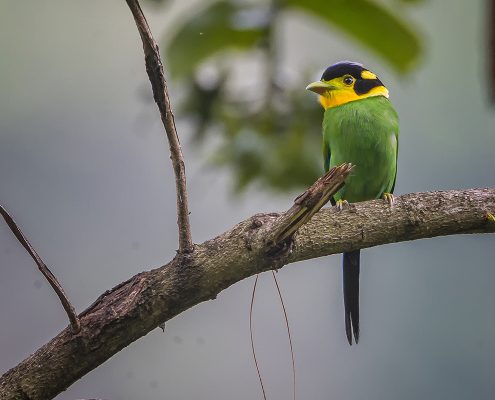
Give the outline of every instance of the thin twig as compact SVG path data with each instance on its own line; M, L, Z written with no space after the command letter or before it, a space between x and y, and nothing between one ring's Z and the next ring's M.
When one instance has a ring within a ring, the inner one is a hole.
M165 129L169 143L171 158L175 175L177 198L177 206L179 237L179 253L187 253L193 251L193 244L189 219L188 203L186 183L185 165L176 128L163 67L159 51L159 47L153 37L147 21L139 4L138 0L126 0L127 3L132 13L142 41L145 58L146 69L151 83L154 99L160 111L161 119Z
M259 380L261 387L264 400L267 400L266 394L259 366L256 355L254 343L252 323L253 308L256 290L259 274L257 274L255 280L252 293L249 316L250 336L251 344L253 357L255 364Z
M274 271L272 270L272 274L277 290L282 307L284 315L288 336L291 355L292 362L293 388L293 400L296 400L296 379L295 358L291 332L289 324L288 317L286 309L280 287Z
M280 287L274 272L272 269L272 274L276 287L283 311L287 330L290 348L292 362L293 382L293 400L296 400L296 383L295 360L294 352L291 333L288 320L288 317ZM251 344L253 357L261 387L263 395L264 400L266 400L266 395L263 383L259 366L256 355L253 334L252 320L253 314L253 308L256 290L259 274L257 274L254 282L250 306L249 318L250 332Z
M76 334L80 331L80 322L78 317L74 308L68 299L64 291L59 282L40 257L20 229L10 214L0 205L0 213L15 236L18 240L31 256L37 265L40 271L45 277L56 293L60 300L68 316L71 326L72 332Z

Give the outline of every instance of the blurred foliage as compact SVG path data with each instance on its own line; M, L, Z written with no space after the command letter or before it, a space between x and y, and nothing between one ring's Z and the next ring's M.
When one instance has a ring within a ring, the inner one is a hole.
M156 6L162 6L167 4L171 0L144 0L144 3L147 3Z
M278 55L278 47L282 44L277 29L287 11L291 11L291 15L305 14L341 31L382 58L399 73L408 73L421 54L421 44L414 31L392 11L394 6L402 9L403 3L417 3L423 0L395 0L387 7L379 0L217 0L178 23L174 34L167 33L167 41L165 46L167 66L173 77L184 84L185 95L179 115L194 121L197 141L202 140L207 135L216 135L220 143L212 159L216 164L231 168L235 176L235 189L240 190L255 181L266 187L281 190L309 185L322 173L321 136L322 111L319 105L302 89L309 80L310 71L300 81L292 82L285 76Z
M420 44L417 38L406 25L378 3L368 0L354 0L343 2L339 0L287 0L286 3L309 13L331 25L335 26L359 42L377 53L394 67L401 72L407 71L415 60L420 50Z
M406 3L412 3L410 4L417 3L421 3L425 1L426 0L397 0L395 1Z
M239 8L230 3L222 1L214 4L202 13L200 18L196 18L183 25L175 40L171 42L167 49L168 57L168 67L174 77L186 77L191 75L202 61L222 50L233 49L247 50L253 48L267 33L265 27L249 27L241 29L232 22ZM190 46L191 51L184 51L184 46Z

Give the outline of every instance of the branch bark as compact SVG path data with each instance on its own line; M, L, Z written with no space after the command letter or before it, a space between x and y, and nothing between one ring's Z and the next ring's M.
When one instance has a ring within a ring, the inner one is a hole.
M472 189L470 190L421 193L398 196L393 208L388 207L384 201L378 200L354 204L339 213L333 208L321 210L298 231L291 242L273 252L267 240L273 236L285 214L258 214L242 222L223 234L196 246L194 253L178 256L162 267L141 273L101 295L91 306L80 315L81 331L78 335L72 335L68 327L48 343L0 378L0 399L50 399L123 348L166 321L198 303L215 298L220 291L249 276L294 262L383 244L445 235L495 232L495 223L488 217L495 212L495 189Z
M168 90L158 46L154 39L146 19L137 0L126 0L127 3L132 13L142 41L145 58L146 69L151 83L154 99L158 107L167 136L169 144L172 163L175 175L179 237L179 253L187 253L193 250L193 244L189 218L188 202L186 182L185 166L180 143L176 129L175 122L168 93Z

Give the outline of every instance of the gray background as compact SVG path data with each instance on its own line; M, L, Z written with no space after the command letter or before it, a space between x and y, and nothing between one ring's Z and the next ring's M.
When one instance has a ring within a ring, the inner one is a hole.
M124 1L74 1L0 2L0 202L11 211L36 248L60 280L77 309L82 311L102 292L142 270L157 267L173 257L176 247L175 194L167 146L154 104L142 100L147 84L138 34ZM495 341L493 236L460 236L389 245L362 252L362 340L350 349L345 340L342 313L340 255L291 265L278 274L289 313L296 354L299 399L464 399L493 397L495 386ZM408 11L428 48L419 68L407 78L398 76L374 56L339 34L309 20L288 16L284 31L284 56L294 75L311 65L322 68L340 59L361 60L386 82L402 122L397 193L443 189L494 186L495 112L486 100L484 1L445 0L428 2ZM252 278L239 283L220 294L216 300L196 306L166 324L166 331L154 330L72 386L57 399L100 397L110 399L261 399L250 351L248 315ZM66 317L55 295L5 225L0 222L0 372L5 372L59 332L66 324ZM187 122L178 125L186 158L194 240L199 243L257 212L287 209L296 193L277 195L254 188L236 197L229 192L231 176L228 171L205 168L205 150L193 149ZM282 314L269 273L261 277L255 312L255 332L258 355L270 399L288 399L291 394L290 358ZM191 8L190 2L174 2L171 11L144 8L158 38L173 17ZM180 87L172 86L172 100L180 94Z

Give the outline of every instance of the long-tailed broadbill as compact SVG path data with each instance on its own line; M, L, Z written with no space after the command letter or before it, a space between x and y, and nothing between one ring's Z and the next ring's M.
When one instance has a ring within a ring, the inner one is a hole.
M357 63L345 61L334 64L326 69L320 80L307 85L307 89L318 94L320 104L324 107L323 128L323 153L325 170L343 163L352 163L354 167L353 171L346 181L345 185L334 197L333 202L340 210L349 203L384 198L392 206L394 199L392 195L396 179L399 129L398 116L389 99L389 91L374 73ZM359 341L359 296L360 250L343 253L343 286L346 336L350 345Z

